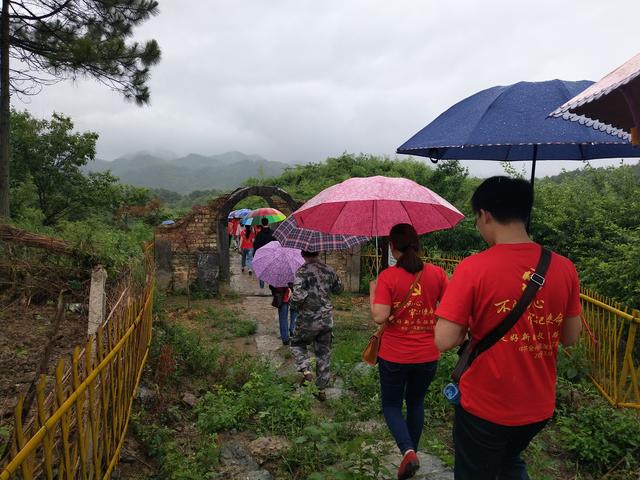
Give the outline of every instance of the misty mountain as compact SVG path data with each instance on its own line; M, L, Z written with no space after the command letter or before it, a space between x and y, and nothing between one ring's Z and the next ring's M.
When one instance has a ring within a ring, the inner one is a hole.
M269 161L257 155L248 155L236 151L215 155L207 156L196 154L190 154L176 159L168 154L160 155L148 152L140 152L123 156L112 161L96 160L83 167L85 172L97 172L109 170L124 183L152 188L162 188L184 194L196 190L207 190L214 189L223 190L235 188L251 177L268 177L279 176L288 165L281 162Z

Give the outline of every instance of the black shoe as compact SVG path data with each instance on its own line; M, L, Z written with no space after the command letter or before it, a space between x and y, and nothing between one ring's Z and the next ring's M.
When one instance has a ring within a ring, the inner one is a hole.
M290 340L285 341L281 342L284 343L282 344L286 346L290 345Z

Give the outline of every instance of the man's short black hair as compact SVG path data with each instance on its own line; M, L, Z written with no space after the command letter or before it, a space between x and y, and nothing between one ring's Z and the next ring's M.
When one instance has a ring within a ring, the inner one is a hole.
M267 226L269 225L269 220L266 218L262 218L261 221L261 225L266 227Z
M530 216L533 203L533 192L531 183L525 180L501 176L495 176L487 179L476 189L471 199L471 205L474 213L479 214L481 209L490 213L499 223L507 223L513 221L521 221L526 224Z
M303 250L302 249L301 254L304 258L314 258L319 256L319 252L311 252Z

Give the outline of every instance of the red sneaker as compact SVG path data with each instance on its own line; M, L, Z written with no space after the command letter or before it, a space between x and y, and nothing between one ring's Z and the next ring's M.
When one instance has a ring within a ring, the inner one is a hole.
M398 470L398 480L403 480L408 479L414 476L417 471L420 467L419 460L414 450L406 450L401 463Z

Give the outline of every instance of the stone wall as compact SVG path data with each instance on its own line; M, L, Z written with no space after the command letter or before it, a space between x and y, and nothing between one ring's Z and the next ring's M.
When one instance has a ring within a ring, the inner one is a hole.
M205 206L194 206L191 212L171 225L163 225L156 228L155 238L157 284L158 288L165 291L185 291L188 285L212 293L217 293L218 283L225 259L220 258L219 241L226 241L226 220L228 204L236 201L232 199L236 192L213 200ZM355 250L326 253L323 259L336 270L347 291L357 292L359 288L360 258L360 250ZM269 205L289 215L293 211L286 200L275 195L264 195L263 190L268 191L268 187L251 187L247 189L247 196L256 191L267 199ZM224 228L220 237L217 228Z
M360 248L355 249L332 252L321 255L324 262L335 270L343 284L345 291L350 292L358 292L360 280Z
M172 225L159 226L155 231L156 259L158 273L157 278L158 287L163 290L178 291L185 291L189 283L194 284L205 273L198 270L199 266L198 257L204 254L217 254L217 216L221 199L216 199L207 205L194 207L190 213ZM217 290L217 282L213 281L214 285L203 284L198 286L206 290Z

